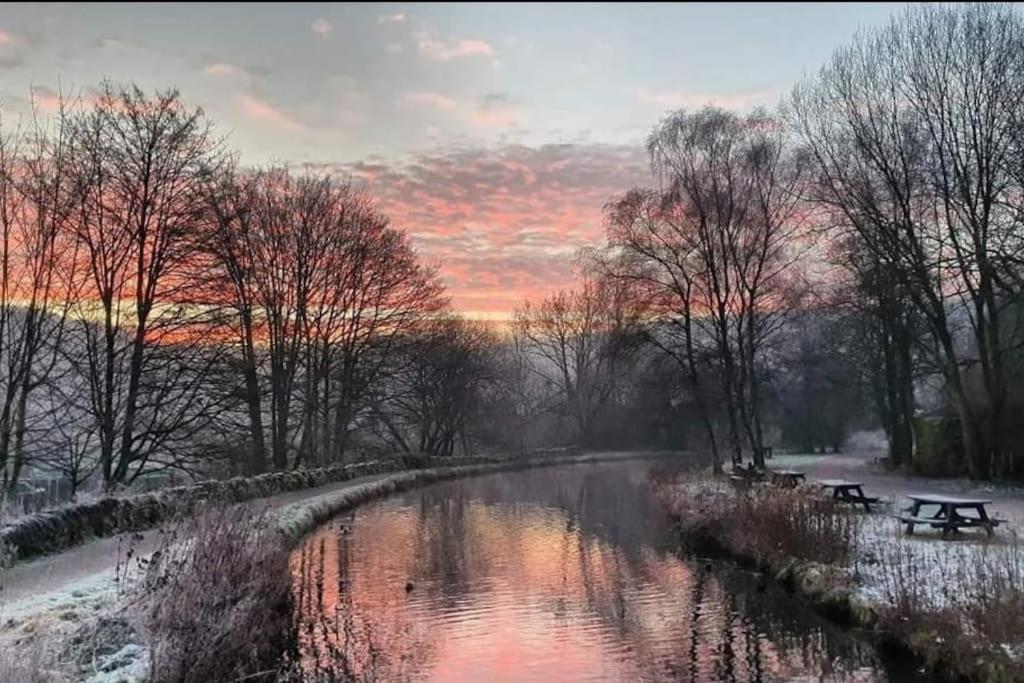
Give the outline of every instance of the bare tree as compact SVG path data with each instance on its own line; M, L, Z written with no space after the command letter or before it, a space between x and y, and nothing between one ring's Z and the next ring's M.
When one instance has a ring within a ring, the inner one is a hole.
M635 305L643 312L649 341L676 361L681 371L706 435L715 472L721 472L721 461L714 423L713 408L708 394L709 352L707 340L695 318L706 309L701 284L702 265L699 256L699 242L692 225L659 191L635 189L606 206L609 253L602 260L601 268L607 277L628 283L637 300Z
M496 366L494 362L497 345L494 335L482 324L447 315L434 321L401 344L399 350L392 357L391 370L380 386L380 399L375 405L375 417L379 420L385 442L402 452L447 456L452 455L458 445L465 454L471 451L470 437L474 421L478 418L487 386L495 377Z
M79 195L68 168L68 136L67 113L63 104L49 127L35 116L26 129L7 132L0 125L0 362L4 363L0 377L0 470L7 485L14 487L26 463L25 437L33 422L31 395L52 377L70 305L74 297L72 274L74 244L68 239L67 225Z
M396 229L365 193L327 176L293 175L286 169L279 168L245 174L229 169L208 190L212 218L206 250L212 264L209 300L231 309L232 331L240 351L256 472L264 469L264 416L269 413L272 465L279 469L306 461L327 462L342 457L351 425L371 385L378 379L394 340L445 303L436 273L420 264L404 233Z
M915 406L915 385L919 365L916 341L925 330L904 282L872 250L867 248L856 234L839 237L831 242L833 260L836 264L839 281L828 303L840 315L832 326L839 329L847 341L846 352L859 370L862 382L868 389L889 444L889 464L896 468L910 462L913 446L913 421Z
M246 470L253 475L264 472L267 466L263 403L259 369L262 362L259 314L259 299L255 279L256 255L251 248L260 182L258 174L240 174L235 163L229 163L208 178L207 197L210 209L200 253L204 262L209 264L198 281L204 285L204 301L213 309L226 312L222 319L227 330L226 337L232 345L243 382L242 399L246 408L250 441Z
M195 250L195 234L205 210L200 180L217 161L218 146L201 111L186 109L175 90L148 96L135 86L120 88L105 83L92 108L72 121L76 181L84 191L72 225L79 246L80 298L78 306L80 348L69 349L69 359L88 380L90 408L96 427L102 474L107 487L130 481L155 463L150 460L168 449L186 433L201 430L209 419L203 376L209 361L195 328L197 312L186 267Z
M313 390L306 395L306 414L317 419L306 420L309 427L301 453L330 462L342 458L355 419L366 406L372 386L384 380L395 343L424 328L424 322L439 314L447 303L443 287L434 269L423 266L404 232L395 228L368 195L349 186L335 183L339 199L335 213L337 224L328 247L327 264L316 287L309 337L309 385Z
M635 302L625 295L624 289L613 281L586 280L578 289L558 292L536 304L526 302L515 314L512 326L518 345L532 360L533 371L553 381L575 426L582 445L594 445L594 419L616 389L619 376L627 367L628 356L626 352L637 339L638 311L630 305Z
M884 29L860 35L851 45L838 51L819 76L798 87L792 99L793 121L815 158L819 173L817 200L832 213L837 229L855 232L865 246L903 286L927 324L930 336L920 349L942 373L961 420L969 469L975 478L1005 471L1009 463L999 435L1005 418L1006 382L1003 368L1008 350L1017 345L1019 335L1001 325L1006 303L1019 297L1021 252L1020 113L1024 97L1024 22L1011 6L986 4L957 7L931 6L909 10ZM971 400L968 376L975 367L981 375L982 399ZM963 350L965 338L973 342L974 351Z
M769 339L779 328L785 313L797 306L792 296L802 290L792 267L801 253L802 218L799 210L803 163L790 150L780 124L759 111L744 118L710 106L693 114L681 111L668 117L653 132L647 143L659 189L657 193L633 192L612 209L610 238L632 277L653 289L652 296L663 311L674 311L671 328L682 332L683 367L692 385L699 385L697 338L713 340L724 402L732 462L742 462L742 429L756 464L763 466L764 439L761 412L759 365ZM715 454L717 449L706 404L701 410Z

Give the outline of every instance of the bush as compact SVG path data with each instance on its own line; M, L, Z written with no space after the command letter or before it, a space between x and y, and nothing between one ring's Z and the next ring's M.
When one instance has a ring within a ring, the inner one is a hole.
M192 520L177 524L148 562L137 590L144 624L151 642L151 676L154 681L183 683L234 680L263 672L272 681L288 640L291 624L290 613L289 554L265 516L240 507L212 509Z
M835 504L833 500L810 488L785 489L769 486L756 486L740 493L718 483L696 482L690 484L663 486L658 493L676 519L683 538L692 542L718 544L733 554L748 558L760 564L770 565L796 559L831 564L843 564L853 557L856 548L861 517Z
M0 683L64 683L73 679L63 673L50 669L50 663L54 660L53 654L43 641L34 641L30 643L20 643L15 647L6 646L0 649Z

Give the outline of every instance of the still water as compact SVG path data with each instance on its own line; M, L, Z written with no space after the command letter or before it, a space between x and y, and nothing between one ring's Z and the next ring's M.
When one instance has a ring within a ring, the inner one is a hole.
M817 617L804 603L751 574L723 562L679 558L672 552L666 520L651 492L648 480L655 463L637 461L528 470L441 483L364 507L319 529L292 556L299 659L308 678L416 681L755 681L759 680L858 681L902 680L867 642Z

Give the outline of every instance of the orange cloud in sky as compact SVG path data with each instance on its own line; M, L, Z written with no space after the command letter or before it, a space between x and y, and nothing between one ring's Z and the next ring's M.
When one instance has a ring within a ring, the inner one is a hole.
M411 92L405 94L402 99L403 102L408 104L433 108L443 110L452 110L457 107L457 103L454 99L438 93L428 92Z
M650 183L646 154L642 147L595 144L554 144L537 147L507 146L495 149L469 148L418 154L401 162L367 161L329 167L366 184L398 226L407 229L424 258L438 264L459 310L482 317L507 317L524 299L538 297L573 283L573 259L579 248L601 244L604 236L602 209L608 201L632 187Z
M42 86L33 88L31 92L32 101L43 113L54 113L60 108L61 100L60 94L49 87Z
M481 40L459 40L449 43L439 40L425 37L418 42L419 53L423 56L438 61L445 61L474 56L494 56L494 50L488 42Z
M288 114L270 103L255 96L245 93L236 93L236 99L243 112L251 118L265 122L286 130L293 131L302 130L303 126Z

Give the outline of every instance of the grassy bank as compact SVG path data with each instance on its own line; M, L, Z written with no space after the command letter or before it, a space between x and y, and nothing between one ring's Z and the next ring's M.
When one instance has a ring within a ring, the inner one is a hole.
M683 479L657 483L659 497L675 519L681 546L688 551L723 553L773 576L813 602L825 614L836 621L875 631L883 645L899 647L918 657L933 678L993 682L1024 681L1024 549L1014 535L992 542L912 541L903 537L896 522L882 515L866 515L838 505L812 488L788 489L759 485L743 492L717 479Z

